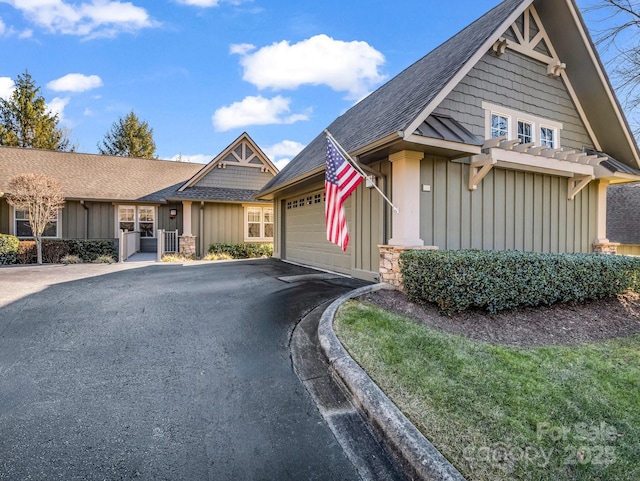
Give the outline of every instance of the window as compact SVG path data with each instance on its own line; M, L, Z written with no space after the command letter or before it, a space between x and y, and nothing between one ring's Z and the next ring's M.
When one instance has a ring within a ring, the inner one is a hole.
M543 126L540 126L540 145L545 146L551 148L555 148L555 129Z
M509 117L496 113L492 113L491 118L491 138L496 138L504 136L508 138L509 136Z
M154 237L154 218L155 208L151 206L142 206L138 208L139 228L141 237Z
M533 124L525 121L519 120L518 123L518 137L522 144L532 143L534 141L533 134Z
M519 139L521 143L525 144L532 143L551 148L555 148L560 147L561 143L560 135L563 128L562 123L517 111L503 106L482 102L482 107L485 111L485 138L492 138L505 137L509 140Z
M118 211L118 226L119 230L136 231L140 231L140 237L155 237L155 207L151 206L119 206Z
M272 207L255 207L246 207L246 217L247 221L246 228L246 241L271 240L274 234L274 212Z
M16 237L33 237L33 233L29 221L27 210L14 210L14 217L15 221L14 230ZM58 237L58 214L55 218L50 220L44 230L42 237Z

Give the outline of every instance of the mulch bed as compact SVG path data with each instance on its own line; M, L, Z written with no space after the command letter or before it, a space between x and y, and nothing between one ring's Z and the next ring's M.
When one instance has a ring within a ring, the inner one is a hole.
M441 314L435 305L422 306L409 301L404 294L398 291L382 290L359 297L360 299L371 302L385 309L400 313L417 321L450 333L465 335L472 339L498 344L517 346L533 346L579 344L614 338L631 336L640 332L640 294L628 293L612 298L575 305L563 304L549 307L523 308L492 314L481 311L467 311L449 316Z

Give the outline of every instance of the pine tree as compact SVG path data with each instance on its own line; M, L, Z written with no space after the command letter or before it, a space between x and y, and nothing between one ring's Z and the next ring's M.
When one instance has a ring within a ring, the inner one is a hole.
M144 158L156 158L155 152L156 148L153 138L153 129L149 127L146 121L140 121L132 110L126 117L120 119L112 124L111 130L105 134L104 140L98 144L98 149L102 155L107 155Z
M45 100L29 73L26 71L14 80L15 88L9 99L0 99L0 145L61 151L72 151L76 148L72 146L65 129L58 127L59 121L58 114L53 114L48 111Z

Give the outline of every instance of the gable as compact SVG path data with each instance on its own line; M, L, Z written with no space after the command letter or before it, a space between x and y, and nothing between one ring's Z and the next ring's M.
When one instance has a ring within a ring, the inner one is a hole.
M243 133L199 172L178 190L182 192L189 188L214 188L259 190L277 173L277 169L249 136Z

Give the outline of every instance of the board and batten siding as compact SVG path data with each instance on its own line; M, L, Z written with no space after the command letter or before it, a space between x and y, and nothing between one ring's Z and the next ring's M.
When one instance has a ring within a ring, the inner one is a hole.
M597 196L597 184L593 181L572 200L568 200L568 178L496 168L492 169L473 192L468 189L468 165L441 158L427 157L421 163L421 184L431 185L431 192L421 192L421 204L420 233L425 245L435 245L442 249L475 249L515 250L556 253L591 252L593 242L597 236L596 208Z
M114 227L115 212L113 204L105 202L97 202L85 201L86 210L79 201L66 201L61 213L62 227L62 238L73 239L111 239L115 237L115 225Z
M5 234L9 234L11 221L10 216L10 211L9 206L6 199L0 199L0 233Z
M244 242L244 210L242 204L209 203L205 203L203 207L194 203L192 210L192 223L194 235L198 235L202 238L196 241L201 250L200 254L204 255L208 250L209 245L213 243L240 243Z
M561 146L581 151L583 147L595 148L562 79L547 76L546 67L543 63L507 49L500 58L487 53L480 60L434 111L434 113L450 116L470 129L472 133L482 139L486 138L485 125L485 110L481 108L483 101L563 124L563 128L560 133Z
M260 168L231 165L227 164L225 168L214 168L195 184L199 187L209 187L258 190L262 188L273 176L270 172L261 172Z

